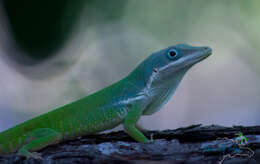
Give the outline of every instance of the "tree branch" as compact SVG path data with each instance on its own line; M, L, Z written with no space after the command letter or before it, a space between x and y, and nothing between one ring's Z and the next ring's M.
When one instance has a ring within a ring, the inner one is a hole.
M146 136L153 139L153 142L144 144L136 142L125 133L123 131L113 132L107 134L89 135L76 140L68 141L48 147L38 152L42 154L43 160L26 159L15 155L4 156L0 157L0 163L28 163L32 164L45 163L51 164L66 163L148 163L195 163L246 163L250 162L255 163L260 163L260 126L243 127L243 126L224 127L215 125L207 126L193 125L191 126L174 130L155 131L143 132ZM240 136L235 135L241 132Z

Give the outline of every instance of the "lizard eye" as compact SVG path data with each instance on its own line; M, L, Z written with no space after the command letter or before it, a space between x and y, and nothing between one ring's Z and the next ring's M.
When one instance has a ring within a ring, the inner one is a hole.
M178 54L178 52L174 49L172 49L168 51L168 56L170 59L174 59Z

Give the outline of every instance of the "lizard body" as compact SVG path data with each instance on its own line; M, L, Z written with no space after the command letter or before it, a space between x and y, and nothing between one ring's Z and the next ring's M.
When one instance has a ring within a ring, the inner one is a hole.
M151 55L141 63L127 76L121 80L97 92L71 103L39 116L20 124L0 133L0 154L8 154L16 152L20 155L35 158L39 157L34 152L52 144L58 143L65 140L74 139L81 136L100 132L117 126L122 123L126 132L138 142L148 142L149 140L136 128L135 124L142 115L151 115L160 109L162 105L166 103L175 91L186 72L195 64L209 56L212 50L208 47L193 47L186 44L179 44L156 52Z

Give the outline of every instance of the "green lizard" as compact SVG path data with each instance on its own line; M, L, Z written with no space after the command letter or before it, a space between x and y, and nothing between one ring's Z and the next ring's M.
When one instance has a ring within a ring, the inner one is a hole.
M145 143L149 141L135 126L141 115L151 115L160 109L162 105L166 103L175 91L185 73L195 64L209 56L212 51L210 47L195 47L184 44L179 44L159 51L152 54L141 63L127 76L121 80L95 93L76 101L39 116L15 126L1 133L0 134L0 154L8 154L18 152L18 155L25 156L31 158L40 158L39 154L35 152L49 145L57 143L66 140L74 139L81 136L99 132L116 127L122 123L125 131L136 141Z

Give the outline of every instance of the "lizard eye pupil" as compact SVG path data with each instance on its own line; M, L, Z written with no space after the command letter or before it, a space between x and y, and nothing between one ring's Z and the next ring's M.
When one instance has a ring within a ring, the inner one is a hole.
M175 51L170 51L170 56L173 57L177 54L176 53Z
M168 56L171 60L172 59L177 56L177 51L175 50L171 50L168 52Z

